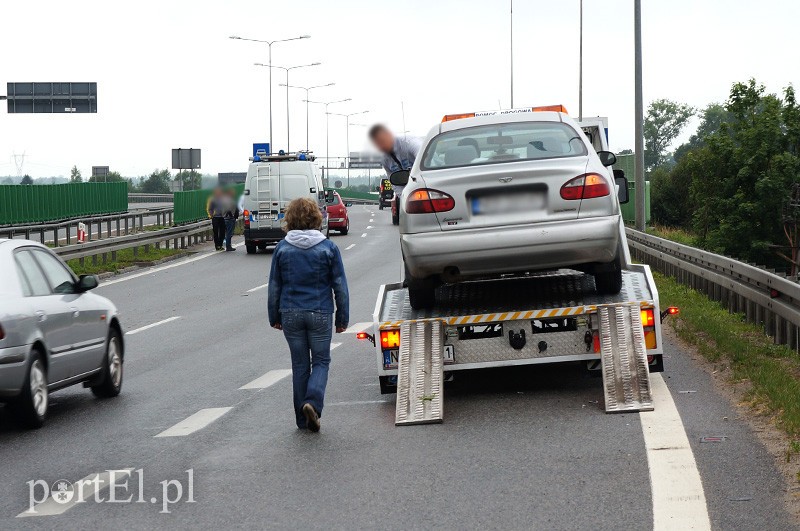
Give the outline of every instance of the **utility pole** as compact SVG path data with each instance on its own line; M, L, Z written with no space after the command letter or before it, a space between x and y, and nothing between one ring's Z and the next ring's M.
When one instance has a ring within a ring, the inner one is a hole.
M583 115L582 95L583 81L583 0L580 0L580 26L579 49L579 122L582 121Z
M644 137L643 133L644 121L642 77L642 47L641 24L641 0L634 0L635 49L635 228L640 231L644 231L646 223L645 196L644 151Z
M510 108L513 109L514 107L514 72L513 49L513 0L510 0Z

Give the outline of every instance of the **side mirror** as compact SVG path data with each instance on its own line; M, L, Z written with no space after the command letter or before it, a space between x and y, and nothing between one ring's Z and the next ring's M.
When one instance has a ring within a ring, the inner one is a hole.
M390 175L390 181L393 186L404 186L408 183L410 175L410 170L400 170L395 172Z
M622 170L614 170L614 177L615 183L618 188L618 196L620 204L624 204L628 203L630 199L629 197L628 182Z
M325 192L325 199L326 203L333 203L335 200L334 190L330 189L326 191Z
M378 185L375 187L375 191L380 192L380 185Z
M347 206L348 208L353 206L353 203L351 202L346 202L345 204L346 208Z
M76 291L80 293L86 292L91 290L95 288L99 285L98 277L94 275L81 275L76 285Z
M614 165L617 161L615 154L609 151L598 151L597 154L602 164L607 167Z

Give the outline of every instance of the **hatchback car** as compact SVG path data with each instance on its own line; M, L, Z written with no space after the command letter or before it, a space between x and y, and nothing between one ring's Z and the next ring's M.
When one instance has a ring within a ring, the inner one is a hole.
M333 192L333 200L327 204L328 226L330 230L335 230L344 235L348 234L350 226L349 217L346 203L342 199L338 192Z
M124 351L123 336L117 310L110 300L89 292L99 284L96 276L83 275L79 278L51 251L43 245L27 240L5 240L0 243L0 274L3 280L0 284L0 401L7 402L11 410L22 424L35 428L40 427L47 417L49 392L81 383L99 397L113 397L119 394L122 386Z
M607 167L616 161L612 152L595 150L577 123L562 112L536 112L472 117L442 122L429 132L422 151L410 172L399 172L391 177L395 185L407 184L402 197L400 222L401 244L411 305L417 309L431 307L435 302L435 289L441 283L525 272L571 268L594 274L597 291L602 294L619 293L622 280L621 219L613 174Z

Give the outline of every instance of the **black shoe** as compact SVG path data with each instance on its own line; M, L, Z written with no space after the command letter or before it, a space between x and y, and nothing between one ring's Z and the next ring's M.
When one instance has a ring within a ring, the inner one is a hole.
M236 249L232 247L230 248L225 249L226 252L236 251Z
M320 428L320 422L319 417L313 406L309 403L303 404L302 411L306 418L307 422L307 428L312 432L319 432Z

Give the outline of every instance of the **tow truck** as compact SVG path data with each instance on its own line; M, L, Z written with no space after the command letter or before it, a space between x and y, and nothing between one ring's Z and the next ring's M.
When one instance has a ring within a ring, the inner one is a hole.
M592 275L568 269L470 281L440 287L436 306L430 309L414 310L403 282L381 285L374 310L372 330L358 332L357 337L374 345L381 394L397 392L395 425L442 422L444 381L465 370L570 362L583 362L590 374L602 376L606 412L645 411L653 409L648 373L664 371L661 320L679 309L672 307L662 312L657 289L649 266L631 263L623 222L620 218L619 229L623 252L622 288L617 295L597 295ZM578 123L596 150L608 150L607 118L589 118ZM491 113L553 111L553 106L445 116L446 120ZM627 186L618 186L620 203L628 202Z

